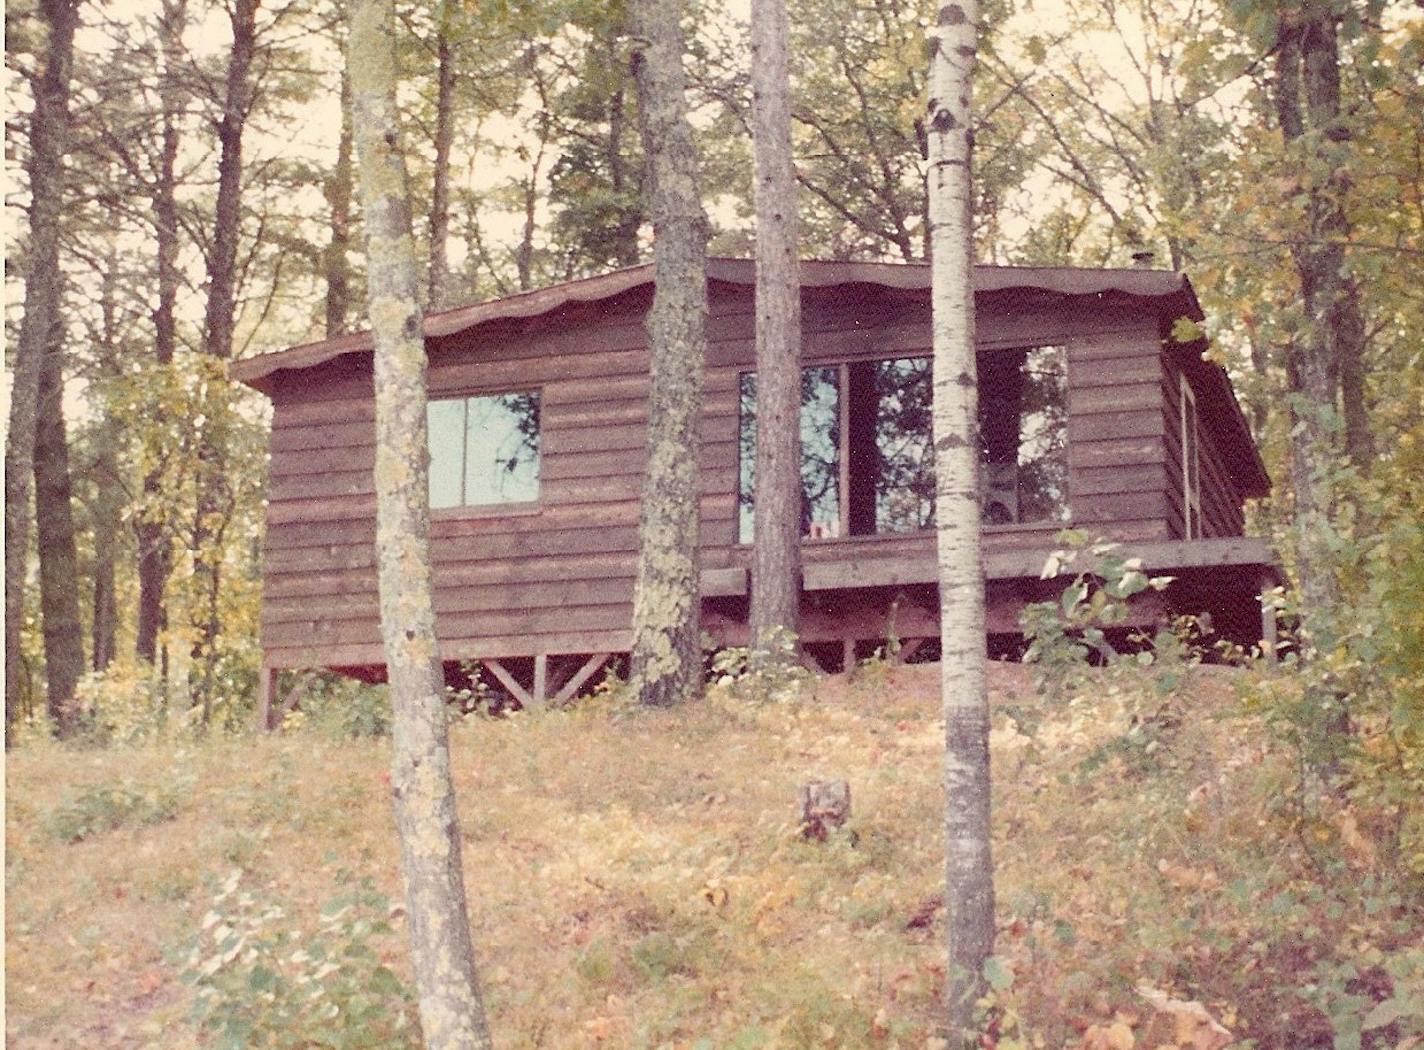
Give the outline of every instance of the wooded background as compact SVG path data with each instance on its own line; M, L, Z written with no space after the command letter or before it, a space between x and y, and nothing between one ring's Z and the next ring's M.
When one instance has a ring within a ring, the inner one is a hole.
M6 336L13 387L7 482L7 720L49 718L65 733L93 715L239 726L250 718L259 656L257 629L266 434L263 399L225 378L230 360L363 326L361 228L342 78L343 8L320 0L155 0L103 6L69 0L21 0L6 7L12 172ZM977 257L987 263L1123 266L1138 252L1190 273L1210 320L1213 352L1230 370L1277 487L1250 527L1276 537L1311 612L1331 611L1315 628L1324 647L1346 653L1337 674L1417 686L1424 678L1424 549L1416 478L1424 474L1424 282L1420 281L1424 211L1424 21L1413 4L1257 0L1066 0L1048 7L998 2L984 6L975 112ZM625 6L579 0L473 5L400 5L404 103L428 310L505 294L645 260L651 248ZM795 0L790 6L793 137L803 258L919 260L927 251L924 39L934 5L897 0ZM749 255L753 244L748 44L734 11L707 4L688 25L686 66L714 254Z

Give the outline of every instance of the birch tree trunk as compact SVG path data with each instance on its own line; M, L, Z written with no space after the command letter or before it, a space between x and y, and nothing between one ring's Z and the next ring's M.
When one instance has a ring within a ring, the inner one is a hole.
M778 627L795 634L799 628L801 499L799 412L800 408L800 300L796 188L792 155L786 0L753 0L751 8L752 125L755 163L756 257L756 416L754 543L750 601L750 624L753 650L765 647Z
M655 295L647 323L651 360L648 461L644 480L639 531L639 559L635 590L631 674L642 704L671 705L693 696L701 686L700 605L698 556L699 440L698 419L706 345L706 245L710 229L701 205L696 155L686 111L680 0L637 0L633 17L640 46L632 55L654 230Z
M77 0L41 0L37 7L49 37L44 52L44 68L34 85L34 108L31 118L28 181L31 196L24 310L13 364L10 413L5 452L5 670L6 744L10 742L22 684L21 633L25 603L25 585L31 528L37 401L43 359L59 319L63 283L59 266L59 241L65 181L64 160L68 146L69 99L74 37L79 20Z
M932 253L934 430L936 457L936 510L942 653L941 670L945 729L944 784L945 794L947 951L946 1016L952 1046L974 1042L974 1007L983 990L983 966L993 947L994 892L990 832L990 780L983 569L980 550L979 455L971 221L971 92L976 53L977 0L953 0L940 8L937 27L931 31L928 117L930 153L929 193Z
M436 639L429 543L426 362L408 183L395 101L396 73L392 0L355 0L351 7L347 65L367 240L368 311L375 344L377 539L381 617L393 711L392 792L404 874L420 1014L426 1046L436 1050L467 1050L492 1046L480 993L467 914L455 796L451 777L441 669Z

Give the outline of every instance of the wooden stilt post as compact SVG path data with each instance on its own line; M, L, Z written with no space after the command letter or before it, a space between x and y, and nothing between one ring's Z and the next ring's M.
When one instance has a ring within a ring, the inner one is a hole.
M273 668L264 665L260 668L258 688L256 725L258 729L264 732L272 730L271 718L276 692L276 674Z
M1270 665L1274 665L1277 661L1278 628L1277 623L1277 612L1271 592L1273 588L1270 577L1263 577L1259 589L1259 599L1261 607L1261 646L1264 659Z
M842 673L850 673L856 667L855 644L855 638L847 638L843 640L843 654Z
M548 676L548 655L541 653L534 656L534 675L532 695L532 705L537 708L541 708L545 705L547 698Z

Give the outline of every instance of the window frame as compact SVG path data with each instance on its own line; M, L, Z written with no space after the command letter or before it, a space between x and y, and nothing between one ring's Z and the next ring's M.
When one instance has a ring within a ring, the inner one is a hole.
M1183 520L1183 539L1190 541L1202 538L1201 463L1199 418L1195 394L1184 373L1179 373L1179 432L1182 464Z
M932 349L926 348L824 361L800 361L800 369L835 369L837 374L840 443L838 447L839 461L838 483L840 487L838 526L839 536L801 536L801 543L828 544L903 540L909 537L934 535L935 527L893 532L877 532L852 535L849 531L850 517L850 399L846 394L849 384L849 370L852 365L934 357ZM1073 521L1071 495L1071 461L1064 496L1066 514L1062 520L981 524L981 532L1007 534L1048 530L1056 531L1071 527ZM734 503L738 508L731 523L732 542L736 548L751 548L755 539L742 541L740 500L743 463L741 443L739 436L733 483ZM976 349L976 354L1035 350L1044 347L1059 347L1063 349L1065 396L1069 396L1067 361L1068 343L1047 342L1007 346L982 346ZM736 368L736 389L740 391L743 376L756 373L755 366ZM740 397L737 412L737 434L741 429Z
M428 406L436 402L459 401L466 404L462 436L461 486L463 491L468 467L463 458L468 446L468 401L477 398L497 398L510 395L536 394L538 399L539 439L536 451L538 466L538 494L532 499L482 503L462 503L444 507L429 506L429 494L427 490L428 510L432 521L453 519L527 516L541 513L544 504L543 434L544 424L544 385L485 388L464 388L427 394L427 424L426 447L427 457L433 456L428 425Z

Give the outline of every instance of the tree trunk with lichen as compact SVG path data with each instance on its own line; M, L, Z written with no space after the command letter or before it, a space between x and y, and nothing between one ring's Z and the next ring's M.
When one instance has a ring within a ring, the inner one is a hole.
M454 788L451 778L442 671L437 648L429 544L426 361L407 175L397 119L394 18L391 0L357 0L351 6L347 64L367 239L368 311L375 347L377 542L381 619L393 713L392 793L400 843L421 1022L426 1046L443 1050L470 1050L492 1046L479 989L467 912Z
M677 0L638 0L634 17L641 44L632 55L654 231L655 295L647 323L651 361L648 456L640 513L638 570L635 586L631 675L642 703L657 706L675 704L696 694L701 685L700 606L698 555L699 441L698 420L706 345L706 245L709 227L701 205L696 156L686 112L681 5Z
M454 12L451 0L442 0L436 15L436 69L437 91L433 142L434 150L433 176L429 217L429 243L427 305L430 310L441 310L446 306L449 296L449 272L448 249L450 185L450 158L454 136L454 92L457 68L452 37L452 20Z
M799 413L800 409L800 300L796 189L792 155L785 0L753 0L751 11L752 120L755 161L756 258L756 400L755 509L750 602L750 625L754 651L763 648L778 628L795 634L799 628L801 501Z
M936 28L931 31L928 116L930 147L929 205L931 214L936 515L942 651L941 680L945 732L946 936L947 940L946 1019L951 1046L975 1044L974 1007L984 990L983 967L994 946L994 892L990 832L990 777L983 570L981 556L974 301L972 281L971 104L978 12L975 0L957 0L940 7Z
M10 412L5 453L5 675L6 742L9 746L23 682L21 641L32 512L37 397L44 356L59 319L63 285L59 264L59 245L64 188L64 159L68 144L69 102L74 37L78 22L78 0L41 0L37 7L48 36L43 55L44 69L34 83L35 102L29 130L30 152L27 169L31 200L29 214L30 243L26 260L25 307L16 347L10 391Z

